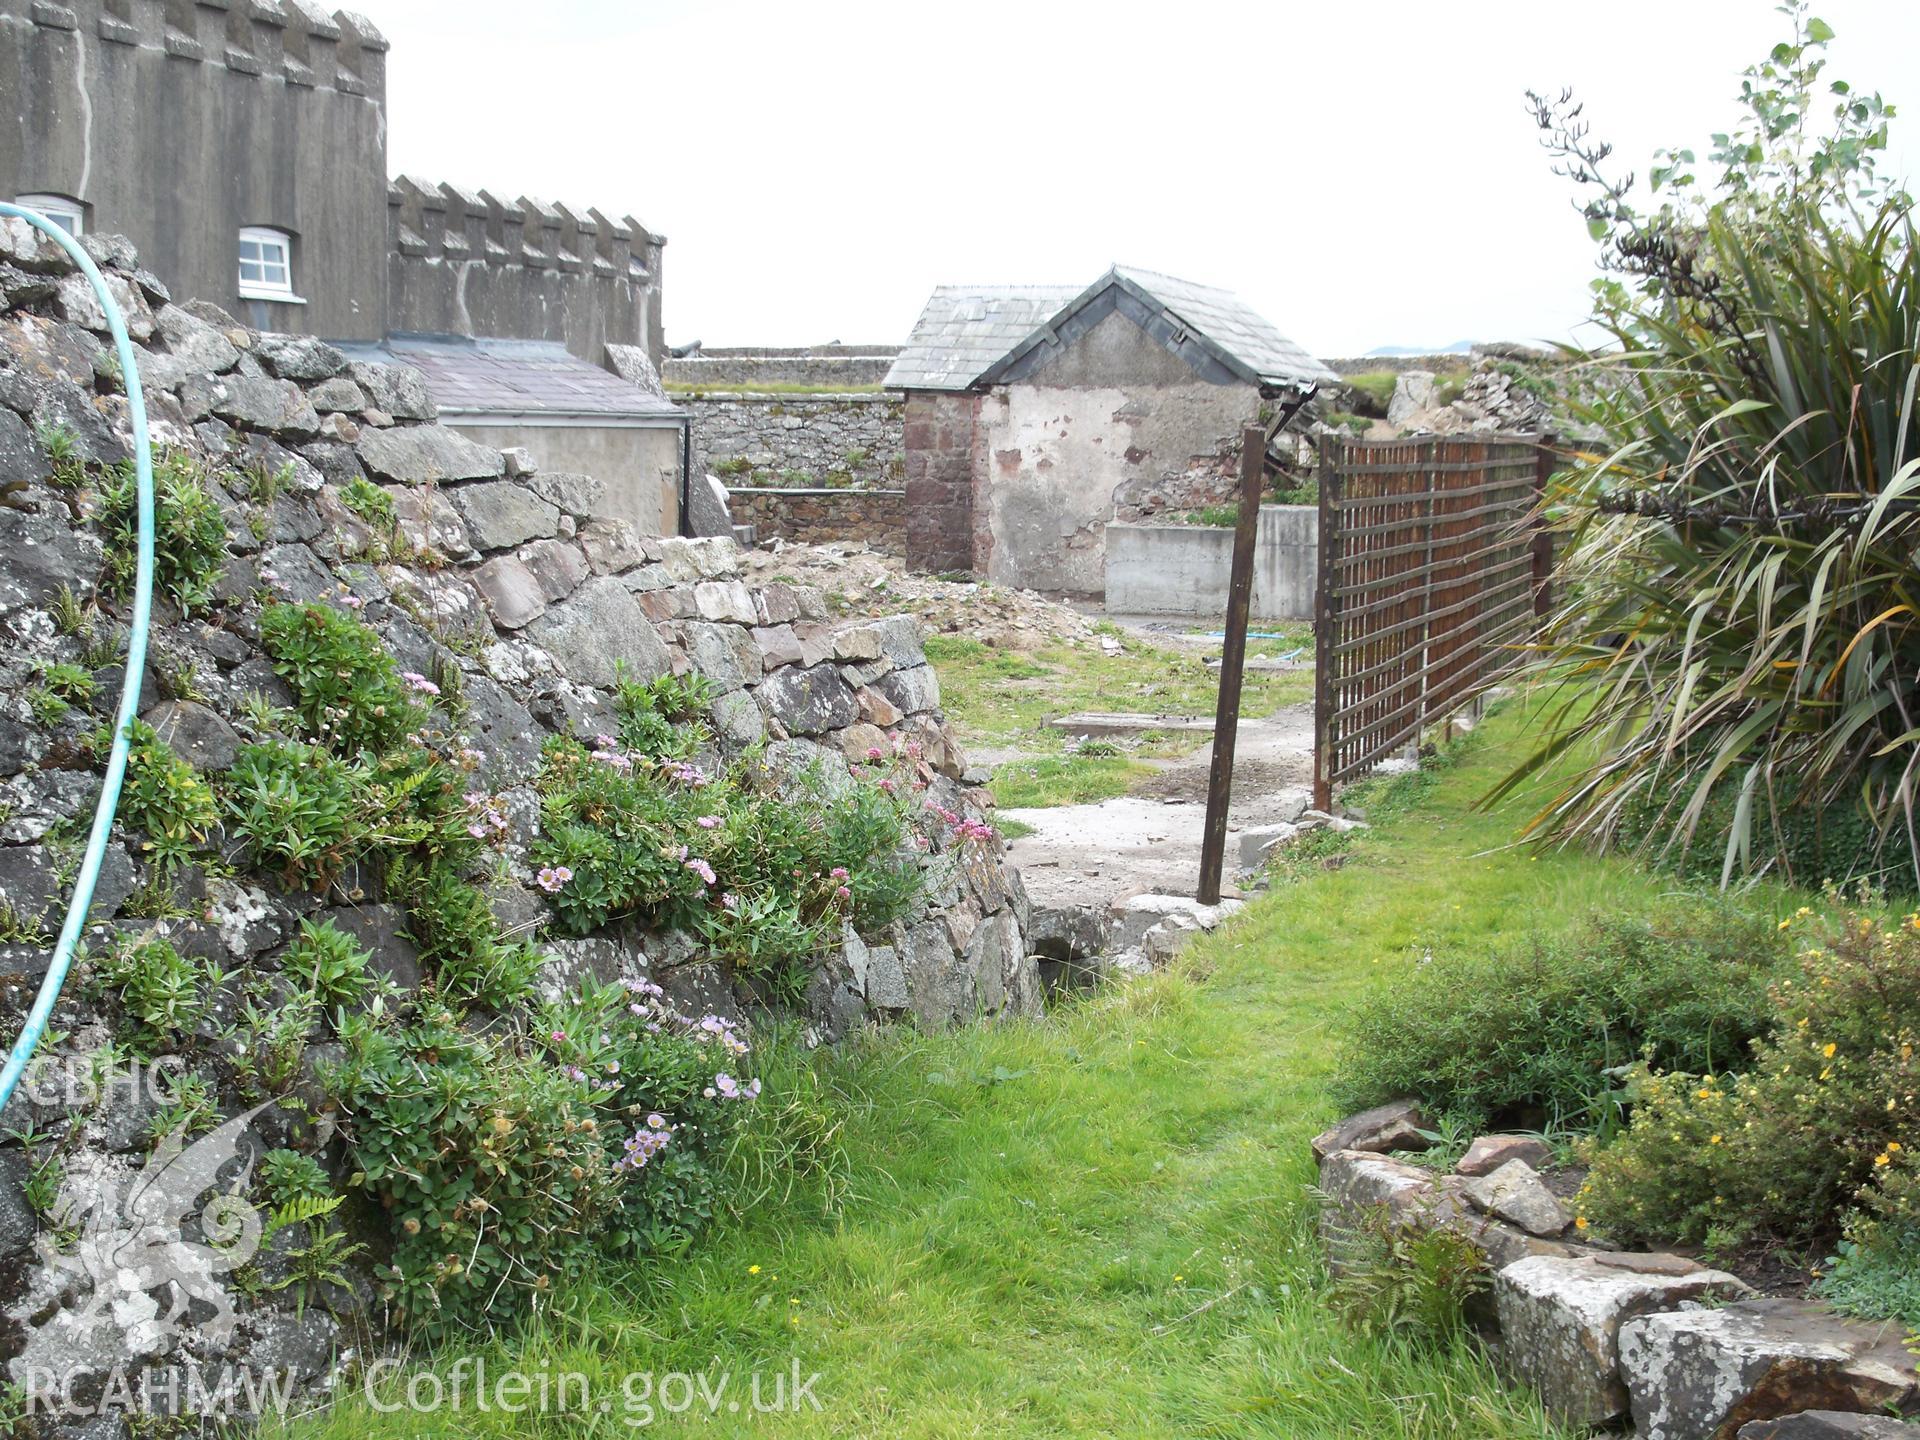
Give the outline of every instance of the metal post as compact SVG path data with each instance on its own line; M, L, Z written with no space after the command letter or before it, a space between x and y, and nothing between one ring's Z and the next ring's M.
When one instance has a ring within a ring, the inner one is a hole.
M1536 446L1536 467L1533 482L1533 501L1531 549L1531 563L1535 617L1545 617L1550 613L1552 601L1553 542L1545 511L1547 489L1557 458L1553 434L1545 433L1540 436Z
M1242 690L1256 543L1265 468L1266 432L1262 425L1244 427L1241 442L1240 505L1235 538L1210 771L1207 807L1197 899L1204 904L1217 904L1220 899L1237 730Z
M1318 487L1319 502L1314 627L1315 667L1315 727L1313 801L1315 808L1330 813L1334 763L1332 725L1336 671L1334 648L1338 638L1334 609L1340 548L1337 539L1339 504L1339 464L1345 448L1329 436L1322 435L1319 446Z

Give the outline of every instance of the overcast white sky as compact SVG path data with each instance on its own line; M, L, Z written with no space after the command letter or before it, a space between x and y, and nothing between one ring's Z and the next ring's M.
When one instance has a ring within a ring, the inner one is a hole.
M1783 33L1768 0L1538 0L1129 3L683 0L355 0L390 37L390 169L633 215L667 236L664 309L670 343L900 342L935 284L959 281L1089 283L1114 260L1236 290L1290 336L1322 356L1486 338L1562 339L1583 315L1594 252L1521 107L1525 88L1577 87L1597 128L1641 174L1655 145L1695 143L1731 123L1739 72ZM1920 110L1920 5L1910 0L1823 0L1815 9L1838 30L1829 72ZM1895 120L1893 171L1915 175L1917 119Z

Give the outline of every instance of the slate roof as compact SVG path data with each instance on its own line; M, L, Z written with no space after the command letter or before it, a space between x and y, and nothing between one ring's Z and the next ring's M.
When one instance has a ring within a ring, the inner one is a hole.
M944 286L936 288L913 330L908 342L894 361L883 383L888 388L958 391L967 389L984 372L1080 293L1071 286Z
M1047 286L989 287L942 287L936 290L884 384L893 389L967 390L1046 341L1050 332L1118 287L1175 330L1189 333L1226 369L1252 383L1281 388L1336 382L1340 378L1231 292L1140 269L1116 266L1083 291Z
M666 399L568 352L561 343L510 339L391 335L379 346L341 346L358 357L411 365L423 371L435 402L443 412L526 415L535 424L541 417L627 421L652 419L678 421L683 412Z

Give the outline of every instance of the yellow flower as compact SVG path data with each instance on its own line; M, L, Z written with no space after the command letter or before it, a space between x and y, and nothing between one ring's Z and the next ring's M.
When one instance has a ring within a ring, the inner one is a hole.
M1710 1145L1719 1145L1722 1141L1722 1135L1718 1133L1711 1135L1709 1141Z
M1903 1147L1898 1141L1887 1143L1886 1149L1890 1153L1900 1153Z
M1875 1158L1874 1163L1875 1167L1885 1167L1889 1165L1890 1161L1888 1155L1883 1153Z
M1576 1229L1583 1232L1589 1228L1589 1220L1584 1216L1578 1216L1574 1221Z
M1177 1284L1182 1282L1184 1278L1182 1274L1176 1274L1173 1278L1173 1283Z
M752 1264L747 1267L747 1273L751 1275L757 1275L761 1270L761 1266L757 1264Z
M1835 1043L1830 1042L1822 1048L1822 1053L1825 1058L1831 1058L1835 1055L1837 1047Z

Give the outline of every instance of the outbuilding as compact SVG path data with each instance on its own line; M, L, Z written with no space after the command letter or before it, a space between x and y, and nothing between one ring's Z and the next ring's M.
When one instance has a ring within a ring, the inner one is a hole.
M1052 286L943 286L935 291L884 383L905 395L906 549L910 566L929 572L969 571L995 583L1079 596L1103 593L1106 525L1225 502L1234 492L1242 427L1292 406L1337 376L1230 292L1143 270L1115 267L1086 289Z

